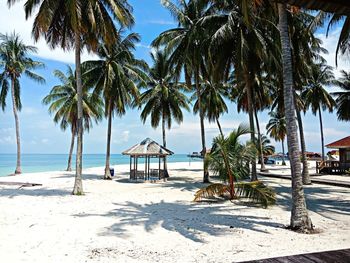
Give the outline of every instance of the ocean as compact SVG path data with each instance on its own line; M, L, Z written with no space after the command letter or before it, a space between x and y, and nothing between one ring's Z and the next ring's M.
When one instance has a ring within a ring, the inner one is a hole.
M22 154L21 158L22 172L25 173L39 172L52 171L62 171L66 169L67 165L68 154ZM0 176L5 176L14 173L16 162L16 154L0 154ZM105 154L83 154L83 168L99 167L103 167L105 164ZM130 161L129 156L125 156L121 154L111 154L111 165L124 164L129 164ZM175 154L168 157L168 162L189 162L192 160L185 154ZM75 157L73 154L72 167L75 170ZM151 159L151 162L156 163L158 162L158 159ZM139 162L143 164L143 159L140 159ZM196 159L197 162L200 159Z

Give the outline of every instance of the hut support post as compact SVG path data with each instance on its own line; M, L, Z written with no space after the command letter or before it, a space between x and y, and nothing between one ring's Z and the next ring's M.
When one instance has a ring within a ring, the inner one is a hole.
M148 179L150 179L150 156L148 156Z
M147 160L147 156L144 157L145 163L145 172L144 170L145 179L147 179L147 171L148 167Z
M159 179L160 181L161 175L161 160L159 155L159 167L158 171Z
M130 156L130 179L132 179L132 156Z

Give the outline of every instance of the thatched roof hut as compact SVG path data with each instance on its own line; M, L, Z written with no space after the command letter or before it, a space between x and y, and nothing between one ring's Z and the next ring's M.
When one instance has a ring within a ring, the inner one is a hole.
M138 156L161 156L161 157L174 154L173 152L160 145L156 142L149 138L147 138L141 142L122 152L123 155Z
M122 152L123 155L130 155L130 179L134 180L141 179L147 180L151 180L156 177L159 179L168 177L168 174L166 166L166 157L175 153L166 148L149 138L147 138L141 142ZM150 167L151 165L150 158L158 158L158 169L151 169ZM144 162L145 166L144 170L138 170L138 160L143 157L146 161ZM163 159L163 169L161 169L161 159Z

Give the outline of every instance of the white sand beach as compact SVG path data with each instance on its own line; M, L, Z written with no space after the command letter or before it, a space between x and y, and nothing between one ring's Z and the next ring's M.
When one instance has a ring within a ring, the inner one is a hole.
M201 163L169 163L170 178L167 182L157 183L135 183L128 180L128 165L115 166L116 174L114 181L102 181L103 168L93 168L84 170L84 196L71 196L75 173L62 172L52 172L25 174L14 177L2 177L0 181L40 183L42 186L18 188L18 185L0 185L0 231L1 235L0 250L1 262L233 262L302 253L346 248L350 248L350 189L316 184L305 187L308 205L313 223L321 233L309 235L295 233L284 228L289 224L290 214L290 180L261 178L269 185L275 188L278 193L276 205L267 209L257 207L243 201L210 203L206 202L196 203L192 202L195 191L202 186L201 179Z

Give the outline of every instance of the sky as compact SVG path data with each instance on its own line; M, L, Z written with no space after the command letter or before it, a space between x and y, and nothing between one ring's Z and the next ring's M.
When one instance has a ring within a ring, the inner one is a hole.
M68 153L71 135L68 130L64 132L52 121L53 117L49 115L47 108L42 102L43 97L47 95L53 86L60 83L51 73L56 69L66 72L67 65L74 66L74 53L57 49L52 51L42 39L34 44L31 33L33 19L25 20L23 5L24 1L20 1L9 9L5 1L0 1L0 33L18 33L27 45L35 45L38 49L38 54L32 55L34 59L45 63L45 68L36 71L46 79L46 83L42 86L24 77L21 78L21 95L23 107L19 115L22 149L22 153ZM150 62L150 44L155 37L165 30L176 27L176 24L166 9L162 7L159 0L128 0L133 7L136 23L132 30L141 35L142 39L136 49L136 57ZM161 129L153 129L148 120L144 125L140 119L140 111L129 109L125 116L113 118L111 152L117 154L148 137L160 143L162 142ZM167 147L176 153L187 153L195 151L200 151L201 145L199 117L190 112L185 112L182 125L173 124L171 131L167 131ZM6 112L0 111L0 153L16 153L16 147L14 121L11 102L8 97ZM105 120L94 125L90 132L84 134L84 153L106 153L106 134L107 124ZM338 122L335 113L323 112L325 144L349 135L349 123ZM310 111L303 117L306 142L308 151L321 151L319 121L318 116L314 116ZM229 113L222 116L221 121L224 133L228 134L241 123L249 123L247 114L238 114L236 104L228 103ZM323 45L329 52L325 57L329 65L335 67L335 48L339 34L339 29L334 29L327 39L322 29L317 36L323 41ZM219 133L216 124L205 122L207 146L211 145L212 139ZM340 70L350 71L349 61L341 58L334 72L337 78ZM259 113L261 132L266 133L265 127L269 118L267 112ZM96 58L94 55L84 52L82 56L83 61ZM276 145L276 150L281 151L280 143L272 140L272 144ZM335 90L330 86L329 91Z

